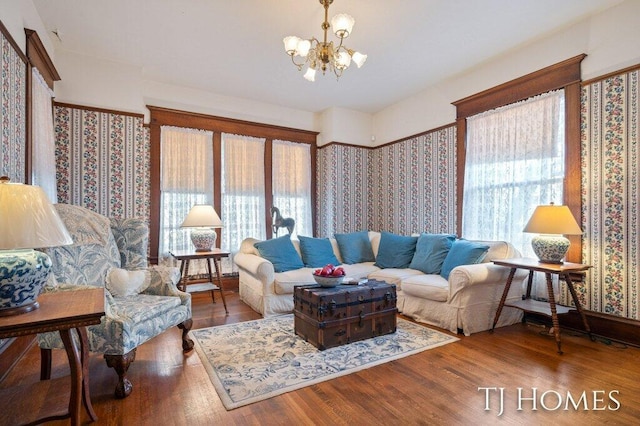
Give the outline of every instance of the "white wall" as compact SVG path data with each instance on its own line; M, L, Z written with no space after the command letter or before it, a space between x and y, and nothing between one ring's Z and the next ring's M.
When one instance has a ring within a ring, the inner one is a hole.
M396 140L455 122L455 107L450 103L556 63L582 53L589 55L582 63L582 78L585 80L640 63L640 0L627 0L619 5L572 26L549 37L537 41L500 57L491 60L469 72L451 78L411 97L388 107L373 115L373 133L376 137L376 145Z
M54 58L53 51L53 47L38 13L31 0L0 0L0 19L22 51L26 55L26 36L24 30L25 28L35 30L41 38L42 42L52 59Z
M370 114L343 108L333 107L322 112L321 117L320 126L321 132L318 137L318 145L321 146L331 142L339 142L365 146L372 146L371 136L372 126L372 115Z

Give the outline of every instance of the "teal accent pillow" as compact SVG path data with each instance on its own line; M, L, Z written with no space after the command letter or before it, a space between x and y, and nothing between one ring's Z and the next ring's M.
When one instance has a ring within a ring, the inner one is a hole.
M317 268L322 267L328 264L332 264L336 266L340 264L333 251L333 248L329 239L327 238L315 238L302 236L298 236L300 243L300 249L303 263L307 267Z
M340 234L335 234L335 235L342 259L345 264L351 264L375 261L375 258L367 230L359 232Z
M290 239L290 235L288 234L280 237L255 243L254 246L258 251L262 257L268 260L273 264L275 272L284 272L305 267L299 255Z
M488 245L463 239L459 239L454 241L443 263L440 274L443 278L448 279L450 273L456 266L480 263L484 258L489 249Z
M443 263L453 243L456 239L456 235L446 234L434 234L422 233L418 238L415 253L410 263L409 268L421 271L426 274L440 274Z
M392 233L383 231L381 235L380 243L375 265L381 268L408 268L414 256L418 237L396 235Z

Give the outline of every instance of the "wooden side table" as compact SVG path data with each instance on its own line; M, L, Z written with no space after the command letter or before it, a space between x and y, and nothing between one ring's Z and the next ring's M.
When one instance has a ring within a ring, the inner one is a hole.
M564 279L573 299L575 307L582 319L584 327L592 340L593 340L588 322L582 309L570 276L571 273L586 271L592 266L588 265L566 262L561 264L541 263L537 259L525 258L514 258L510 259L493 260L494 264L511 268L495 317L491 331L494 330L504 306L514 307L524 311L542 314L551 317L559 355L562 354L559 323L557 315L569 312L573 308L556 305L551 276L555 273ZM509 303L505 303L516 269L524 269L529 270L529 274L526 294L522 300ZM530 298L534 272L540 272L545 273L549 302L536 301Z
M53 420L70 418L72 425L81 425L81 407L83 403L91 420L96 422L97 418L92 406L89 391L89 353L86 326L100 323L101 318L104 314L104 288L96 287L84 290L44 293L38 297L39 308L30 312L14 316L0 317L0 338L5 338L28 335L52 331L59 331L64 344L70 367L71 377L63 377L51 380L42 380L33 384L0 390L0 401L5 401L2 420L12 424L33 424ZM68 388L70 383L70 396L66 409L59 406L44 407L41 411L33 410L33 401L44 401L44 405L61 401L65 393L61 389ZM73 328L77 331L80 348L72 336ZM35 420L35 416L43 413L42 417Z
M214 291L219 289L226 313L228 316L228 311L224 294L222 282L222 274L220 264L221 258L229 257L230 253L219 249L215 248L210 251L199 251L191 250L170 252L174 258L181 261L180 271L181 275L180 287L182 291L191 293L207 291L211 292L213 303L215 303L215 296ZM203 283L194 283L189 273L190 260L205 260L206 263L209 282ZM217 284L214 280L211 263L212 259L215 269L215 277Z

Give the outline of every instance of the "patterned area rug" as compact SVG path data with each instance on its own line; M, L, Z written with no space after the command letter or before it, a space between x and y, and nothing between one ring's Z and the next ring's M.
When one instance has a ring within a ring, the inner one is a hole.
M399 318L396 333L321 351L294 334L293 314L196 330L190 332L196 343L196 348L214 386L227 410L233 409L278 395L414 354L459 340L457 338Z

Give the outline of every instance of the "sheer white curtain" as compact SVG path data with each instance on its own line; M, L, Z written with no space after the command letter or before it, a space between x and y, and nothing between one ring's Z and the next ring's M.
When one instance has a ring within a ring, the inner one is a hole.
M175 264L168 251L175 250L184 250L192 248L189 231L179 227L194 204L213 204L213 133L208 131L168 126L161 126L161 218L159 246L159 259L164 264Z
M283 217L291 217L296 221L293 235L313 236L311 202L311 160L310 145L279 140L274 140L272 146L272 156L273 160L272 177L273 206L278 207ZM283 227L281 232L288 232Z
M467 138L463 201L462 236L469 239L505 240L511 242L526 257L535 257L530 244L533 235L523 233L523 228L537 205L551 203L562 204L565 154L564 107L564 90L559 90L467 118ZM532 296L546 300L547 290L542 277L536 277L536 283Z
M54 94L49 87L37 69L33 66L32 71L32 150L31 158L32 160L32 183L41 187L52 203L57 203L56 169L55 146L55 142L52 107L52 98Z
M221 189L222 197L221 218L224 225L222 236L222 247L228 250L233 254L237 252L243 239L249 237L260 239L266 239L265 204L265 169L264 165L265 139L224 133L221 138L222 142L222 182Z

